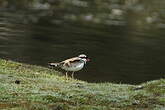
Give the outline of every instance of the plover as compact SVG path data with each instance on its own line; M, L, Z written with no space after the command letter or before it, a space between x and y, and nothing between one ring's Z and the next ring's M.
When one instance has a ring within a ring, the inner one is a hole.
M81 70L84 66L86 63L87 62L91 60L84 54L81 54L77 57L75 57L67 59L58 63L49 63L49 66L59 67L66 71L66 77L68 80L68 72L71 71L72 73L72 78L74 78L74 72L77 71Z

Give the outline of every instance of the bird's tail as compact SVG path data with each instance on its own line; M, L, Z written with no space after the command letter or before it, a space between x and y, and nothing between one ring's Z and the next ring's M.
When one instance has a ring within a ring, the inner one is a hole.
M59 63L49 63L47 64L51 67L57 67L61 64Z

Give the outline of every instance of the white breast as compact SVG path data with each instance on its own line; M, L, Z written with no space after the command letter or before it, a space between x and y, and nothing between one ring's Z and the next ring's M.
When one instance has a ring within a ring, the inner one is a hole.
M74 63L69 66L62 66L61 68L67 71L77 71L81 70L84 66L84 62L80 62L82 63Z

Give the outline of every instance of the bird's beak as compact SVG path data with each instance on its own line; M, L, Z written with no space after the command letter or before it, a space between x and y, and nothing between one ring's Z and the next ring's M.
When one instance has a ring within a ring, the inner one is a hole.
M85 60L90 61L90 59L88 58Z

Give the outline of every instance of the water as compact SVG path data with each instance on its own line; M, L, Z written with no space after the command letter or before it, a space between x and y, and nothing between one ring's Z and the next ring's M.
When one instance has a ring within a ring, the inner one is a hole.
M34 17L35 13L39 13L43 11L38 12L34 11L20 11L2 10L0 16L0 57L5 59L9 59L30 64L39 65L47 67L47 62L58 62L71 57L76 56L82 53L87 54L91 58L91 62L89 62L83 70L76 73L75 76L78 79L84 80L90 82L106 82L125 83L136 84L151 80L162 78L164 77L165 67L164 69L165 61L165 37L164 24L159 23L155 25L142 23L134 18L135 15L132 17L132 12L126 14L124 18L112 20L106 23L102 23L86 21L80 21L66 20L60 17ZM152 18L148 18L149 23L152 22ZM87 19L88 20L92 17L88 15Z

